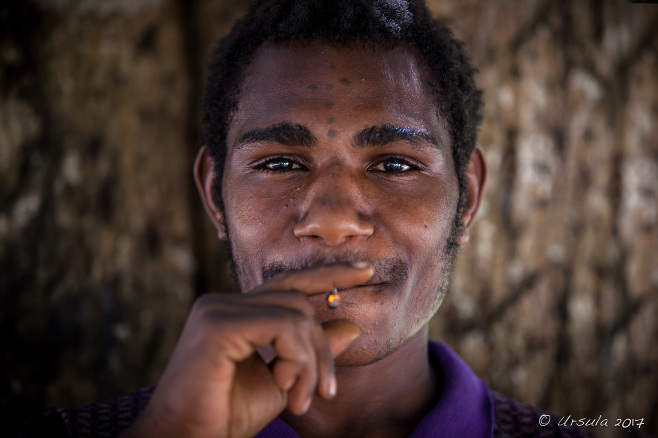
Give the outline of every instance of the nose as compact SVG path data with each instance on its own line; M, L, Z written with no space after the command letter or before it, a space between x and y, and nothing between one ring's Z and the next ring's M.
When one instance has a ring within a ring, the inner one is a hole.
M337 246L355 238L367 238L373 234L374 226L365 210L365 197L363 184L347 172L333 168L318 176L311 184L300 220L295 225L293 234L300 239L315 239L322 242L328 246Z

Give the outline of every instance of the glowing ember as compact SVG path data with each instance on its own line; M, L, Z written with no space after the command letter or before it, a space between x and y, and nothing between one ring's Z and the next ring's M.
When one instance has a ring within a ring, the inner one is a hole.
M341 298L338 294L337 289L335 288L331 291L327 292L326 298L327 304L330 308L336 308L340 306Z

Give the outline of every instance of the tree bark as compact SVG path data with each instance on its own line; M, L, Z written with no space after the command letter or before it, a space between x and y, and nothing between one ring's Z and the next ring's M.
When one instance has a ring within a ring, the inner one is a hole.
M3 420L14 421L49 405L75 405L122 394L156 381L173 347L194 297L208 291L235 291L226 254L196 195L190 171L199 143L198 106L208 51L246 9L247 0L117 0L95 1L33 0L0 7L0 322L5 338L1 403ZM622 1L427 1L431 8L465 41L480 72L476 80L485 93L484 122L478 137L489 163L490 178L470 242L463 248L454 272L451 292L431 325L431 336L448 342L495 389L555 413L580 418L645 418L640 432L657 434L658 389L658 256L658 6ZM591 429L599 437L619 436L627 430L612 427Z

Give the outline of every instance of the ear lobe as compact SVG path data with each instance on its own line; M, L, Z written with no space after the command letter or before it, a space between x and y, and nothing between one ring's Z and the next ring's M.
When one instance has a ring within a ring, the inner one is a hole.
M195 160L193 169L194 179L205 209L208 215L213 222L217 230L219 239L226 240L228 236L225 224L225 218L222 209L217 205L215 201L213 188L215 183L214 162L207 147L203 146L199 151Z
M459 243L462 244L468 242L470 235L470 227L477 212L483 195L483 191L487 177L487 167L483 152L478 144L471 156L466 172L468 188L468 203L462 214L462 219L463 227L459 237Z

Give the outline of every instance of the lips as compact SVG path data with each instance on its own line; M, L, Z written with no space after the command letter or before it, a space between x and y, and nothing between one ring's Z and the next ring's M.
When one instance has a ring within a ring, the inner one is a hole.
M370 287L382 286L390 284L387 282L372 282L368 281L366 283L343 288L339 288L337 289L339 293L349 292Z
M331 256L316 254L299 260L291 262L276 262L268 264L263 268L262 273L264 281L267 281L276 275L288 271L294 271L310 269L335 264L353 264L359 261L364 261L370 264L374 267L374 275L366 282L362 286L396 283L406 280L408 273L408 264L401 258L396 257L382 258L378 258L368 257L363 254L344 254L340 256Z
M308 299L316 306L316 310L320 312L318 315L325 315L321 320L330 319L341 314L342 310L346 310L357 306L375 302L379 302L382 298L376 298L387 289L388 283L375 283L377 284L366 285L366 284L337 289L340 299L340 304L334 307L328 304L326 294L320 294L312 296Z

